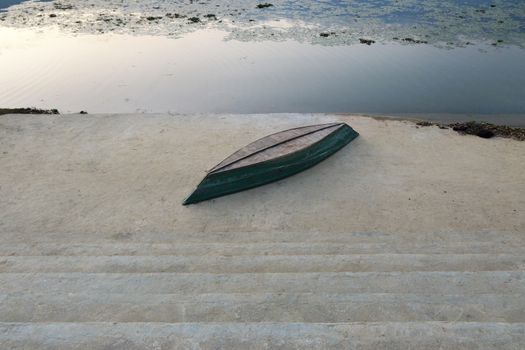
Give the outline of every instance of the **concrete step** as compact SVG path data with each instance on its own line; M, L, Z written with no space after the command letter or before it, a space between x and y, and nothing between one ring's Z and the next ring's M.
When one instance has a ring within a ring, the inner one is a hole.
M165 323L111 323L0 323L0 348L14 350L53 350L86 349L94 350L119 349L133 350L156 349L334 349L457 349L484 349L519 350L525 342L525 324L461 322L369 323L339 323L335 324L303 323L186 323L173 324Z
M219 227L210 227L210 230L195 231L196 229L171 232L160 232L152 231L135 233L126 231L120 232L109 231L89 232L48 232L41 234L33 232L3 231L0 239L0 243L7 244L38 245L43 244L64 246L82 244L94 244L107 245L123 243L156 244L168 244L172 245L185 244L231 244L236 245L268 243L272 244L291 243L320 243L347 244L351 245L363 243L401 246L405 244L431 244L438 248L442 245L451 246L455 243L491 243L495 246L504 245L524 245L525 237L520 231L499 232L487 231L458 232L452 231L389 233L384 232L310 231L303 230L297 232L285 230L271 231L234 231L230 226L228 231L221 231Z
M186 294L213 293L219 291L226 293L280 292L295 293L406 293L429 294L459 294L470 295L491 293L512 294L525 293L525 271L492 271L488 272L377 272L301 273L236 273L222 274L200 273L39 273L0 273L0 294L20 293L30 291L34 293L79 293L83 292L99 294L124 292L142 294L155 293L159 294L176 292Z
M315 272L360 272L431 271L500 271L525 270L525 255L505 254L378 254L364 255L354 254L352 255L303 255L285 256L281 255L259 256L132 256L24 256L9 257L0 256L0 273L53 272L121 273L179 272L218 273Z
M125 293L91 294L87 293L73 294L66 293L46 294L27 293L0 295L0 322L166 322L170 323L187 322L309 322L328 323L351 322L405 322L422 321L485 322L525 322L525 294L436 295L412 294L387 294L369 293L361 294L327 293L320 294L308 293L254 293L166 294L143 294Z
M495 240L481 241L474 239L470 241L445 240L421 241L407 239L400 239L395 241L361 242L294 242L224 243L191 243L183 242L161 243L135 242L101 241L86 243L73 242L67 243L48 243L44 242L22 243L0 243L0 256L45 256L49 255L70 256L84 255L89 256L140 255L149 256L172 255L224 255L229 256L252 255L317 255L374 254L387 254L391 253L406 254L512 254L525 255L525 244L514 240L507 240L499 241ZM4 241L0 237L0 242Z

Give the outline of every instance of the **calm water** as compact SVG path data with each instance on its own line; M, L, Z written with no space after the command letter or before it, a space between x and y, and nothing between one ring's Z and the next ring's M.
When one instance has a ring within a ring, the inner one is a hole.
M524 125L525 121L525 68L524 31L525 6L523 1L311 1L280 1L266 9L258 9L256 1L209 1L204 5L173 1L97 1L24 2L0 0L0 8L4 7L0 24L0 105L4 107L29 106L58 108L63 112L160 112L187 113L222 112L245 113L281 112L336 112L408 115L441 119L479 119ZM375 40L372 45L361 44L359 39Z

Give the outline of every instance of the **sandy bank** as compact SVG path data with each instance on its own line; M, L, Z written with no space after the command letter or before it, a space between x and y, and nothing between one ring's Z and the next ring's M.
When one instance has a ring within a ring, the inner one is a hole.
M6 115L0 118L0 231L16 241L38 232L42 241L66 233L80 241L85 233L107 238L136 236L139 240L148 240L160 235L168 237L172 234L179 236L226 232L232 234L281 231L298 232L374 232L379 231L407 233L464 231L500 231L525 232L525 143L501 138L487 140L433 127L419 128L409 122L371 119L357 116L291 115L232 115L210 116L131 115L47 116ZM203 177L205 171L242 146L264 135L291 127L335 120L346 121L362 135L333 157L308 171L273 184L189 207L181 207L181 201Z

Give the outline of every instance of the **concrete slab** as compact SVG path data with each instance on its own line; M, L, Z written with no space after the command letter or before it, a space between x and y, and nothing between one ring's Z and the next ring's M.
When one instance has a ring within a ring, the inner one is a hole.
M81 240L84 236L126 240L134 236L143 241L162 235L169 237L173 234L194 237L196 233L269 232L396 232L497 231L525 232L525 143L499 138L487 140L436 128L418 128L410 122L373 119L355 116L319 115L197 115L191 116L147 115L31 116L10 115L0 117L0 197L0 231L7 235L14 233L13 241L29 239L45 240L51 233ZM242 146L269 133L300 125L333 121L345 121L361 133L361 137L328 160L301 174L269 185L185 208L179 204L211 167Z
M525 337L525 142L498 138L487 140L433 127L418 127L409 121L381 120L358 116L288 114L284 115L128 115L0 116L0 349L247 349L522 349ZM292 126L344 120L361 133L360 137L328 160L298 175L259 188L186 207L180 203L210 168L240 147L260 137Z

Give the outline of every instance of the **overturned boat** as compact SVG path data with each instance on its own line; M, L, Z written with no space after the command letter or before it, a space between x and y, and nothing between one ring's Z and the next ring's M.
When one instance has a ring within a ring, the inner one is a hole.
M248 145L234 153L209 171L207 175L192 193L184 200L183 205L191 204L244 190L272 182L300 172L320 162L336 152L357 137L358 133L345 123L330 123L301 127L287 130L264 137Z

